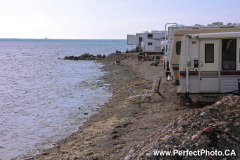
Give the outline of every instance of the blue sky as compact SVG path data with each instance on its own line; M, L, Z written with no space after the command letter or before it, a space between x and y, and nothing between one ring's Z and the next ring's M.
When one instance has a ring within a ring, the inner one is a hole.
M236 23L240 23L240 0L164 0L147 0L149 1L141 0L0 0L0 38L44 38L46 37L55 39L126 39L127 34L133 34L144 31L159 30L164 30L166 23L177 23L187 25L201 24L206 25L213 22Z

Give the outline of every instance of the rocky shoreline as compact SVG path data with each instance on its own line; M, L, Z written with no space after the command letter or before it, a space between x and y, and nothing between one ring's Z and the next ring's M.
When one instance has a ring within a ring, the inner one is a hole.
M214 105L203 108L195 109L190 109L185 106L179 106L180 97L176 95L177 87L167 80L163 71L162 63L156 66L151 66L152 61L138 61L136 53L130 54L126 54L118 53L107 56L104 60L100 61L103 65L102 70L109 73L100 78L110 84L113 94L112 99L107 103L103 105L97 114L93 116L79 128L79 130L66 138L60 141L52 148L42 151L42 153L30 159L57 159L79 160L92 159L98 160L107 159L124 159L128 160L135 159L205 159L209 158L214 159L223 159L223 157L157 157L153 155L153 151L158 150L171 150L175 149L184 150L193 150L202 148L212 150L233 149L239 151L239 109L239 98L235 96L231 96L215 99L216 103ZM143 89L151 89L154 79L158 80L162 78L160 86L160 91L163 95L164 99L155 93L151 100L144 100L142 103L140 99L134 99L125 105L125 99L130 96L141 94ZM113 64L114 61L122 61L119 66ZM216 143L211 137L217 138ZM239 152L236 157L229 158L239 158Z
M65 56L64 59L67 60L102 60L107 57L104 55L99 54L95 56L91 54L91 56L89 53L85 53L79 56Z
M169 151L174 152L174 150L183 151L189 151L193 152L196 151L204 149L205 150L202 156L196 156L192 154L192 157L182 156L182 153L176 154L175 158L170 159L177 159L177 157L183 159L228 159L238 159L240 154L240 114L240 97L238 96L229 95L218 101L214 104L200 109L195 109L189 114L185 114L180 118L178 120L168 124L163 130L155 132L156 133L148 137L141 145L141 142L136 150L130 150L128 155L124 158L127 160L132 159L158 159L159 157L154 156L154 152L159 151ZM221 156L217 156L217 154L224 154Z

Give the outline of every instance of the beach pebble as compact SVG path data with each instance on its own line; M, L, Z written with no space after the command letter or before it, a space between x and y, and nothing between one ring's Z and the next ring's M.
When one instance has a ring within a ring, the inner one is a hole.
M199 139L199 135L197 134L195 135L193 135L191 139L193 140L198 139Z
M165 145L165 149L167 150L171 150L169 149L173 146L169 145Z
M224 132L224 133L229 134L230 133L229 129L225 129Z
M153 153L146 153L146 157L153 160L156 159L156 158Z
M167 135L163 138L162 137L162 141L168 141L170 137L171 136Z
M188 126L188 122L187 121L183 121L181 120L180 119L179 124L181 127L185 127Z
M197 127L197 123L192 123L192 127Z
M159 145L158 141L155 141L152 146L153 146L153 149L158 149Z
M134 150L132 148L129 152L130 155L134 153Z
M177 130L180 132L184 131L184 129L185 128L181 127Z
M125 157L124 160L130 160L134 157L131 155L129 155Z
M200 116L205 117L208 115L206 112L202 112L200 115Z
M174 128L177 126L177 122L175 120L172 125Z
M138 157L139 158L143 157L145 155L145 151L144 151L140 153Z

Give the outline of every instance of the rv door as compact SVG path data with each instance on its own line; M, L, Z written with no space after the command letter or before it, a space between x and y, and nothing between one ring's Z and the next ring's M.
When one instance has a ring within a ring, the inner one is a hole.
M219 73L220 69L219 65L220 61L220 40L200 40L200 49L199 56L200 60L199 67L199 88L200 92L205 93L216 93L220 91L219 82Z

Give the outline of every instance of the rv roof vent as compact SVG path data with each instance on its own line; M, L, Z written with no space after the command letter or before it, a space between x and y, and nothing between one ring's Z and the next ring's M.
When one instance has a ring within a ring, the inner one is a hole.
M235 28L235 25L231 25L227 24L229 25L221 25L220 28Z
M209 24L206 26L216 26L213 24Z
M153 30L150 32L160 32L157 30Z
M150 33L147 31L143 31L143 33Z
M220 26L221 25L223 25L223 22L213 22L212 24Z
M196 24L193 26L202 26L200 24Z

